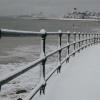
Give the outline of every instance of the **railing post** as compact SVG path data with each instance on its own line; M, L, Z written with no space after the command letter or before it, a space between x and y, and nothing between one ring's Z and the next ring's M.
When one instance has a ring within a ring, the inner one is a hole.
M68 35L68 43L70 44L70 32ZM68 56L70 52L70 45L68 47Z
M73 51L75 51L76 47L76 32L73 32L73 37L74 35L73 39L74 37L73 43L74 41L73 47ZM73 53L73 56L75 56L75 53Z
M89 47L90 45L90 31L89 33Z
M74 32L74 41L76 41L76 32Z
M68 44L70 44L70 33L68 35ZM68 56L70 52L69 53L70 46L71 45L69 45L67 49L68 49Z
M99 36L97 32L97 43L99 43L99 39L98 36Z
M98 32L97 34L97 43L98 41Z
M69 56L70 53L70 45L68 45L67 49L67 53ZM70 33L68 33L68 44L70 44ZM69 57L66 59L66 63L69 62Z
M96 34L96 43L98 43L98 34Z
M0 40L1 38L1 28L0 30Z
M79 33L79 41L80 39L80 31Z
M41 52L40 57L44 59L43 60L40 68L41 74L41 80L40 80L42 83L42 85L40 89L40 95L41 93L45 94L45 88L46 84L45 77L45 65L46 61L45 54L45 44L46 36L46 32L43 28L41 31L40 29L41 35Z
M96 34L96 43L98 43L98 34Z
M70 43L70 33L68 33L68 43Z
M99 34L99 44L100 42L100 32Z
M79 32L78 36L79 34L79 41L80 41L80 37L81 34ZM80 42L79 43L79 49L81 45L81 42ZM79 50L80 53L80 49Z
M87 39L87 35L88 35L86 32L86 46L87 48L87 43L88 43Z
M100 34L98 34L99 36L98 35L99 41L100 44Z
M99 32L98 34L98 44L99 42Z
M84 33L82 31L82 47L84 44ZM83 47L82 50L84 49Z
M82 33L80 35L80 40L82 40ZM82 46L82 41L80 42L80 46Z
M0 40L1 38L1 28L0 30ZM0 92L1 90L1 84L0 86Z
M96 34L94 34L94 44L96 44Z
M92 35L93 40L92 38L92 46L94 43L94 32Z
M74 32L74 42L76 42L76 32ZM76 43L74 43L74 51L76 48Z
M97 43L97 32L95 35L95 43Z
M89 44L90 42L90 32L89 34Z
M97 43L97 34L95 34L95 43Z
M0 92L1 90L1 84L0 86Z
M90 45L92 45L92 32L90 35Z
M84 33L82 31L82 39L84 39ZM82 41L82 46L84 42L85 41Z
M94 43L94 33L92 33L92 46Z
M61 51L63 50L59 50L58 59L58 66L59 66L57 70L57 73L60 73L61 71ZM60 30L57 32L59 33L58 40L58 48L61 49L62 39L62 31Z

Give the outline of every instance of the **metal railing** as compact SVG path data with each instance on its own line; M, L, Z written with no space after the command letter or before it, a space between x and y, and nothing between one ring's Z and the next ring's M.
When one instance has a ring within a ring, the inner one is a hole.
M69 62L69 60L72 55L75 56L76 52L81 52L79 51L93 44L99 43L100 41L100 34L99 34L92 32L89 33L85 32L74 32L66 31L68 32L63 32L60 30L57 32L47 32L43 29L39 32L27 31L11 30L5 29L1 29L0 32L0 36L2 40L2 37L9 37L26 36L40 36L41 38L41 51L40 58L35 61L32 62L27 65L23 68L19 69L18 70L13 72L8 75L5 76L0 79L0 89L1 91L1 86L5 84L6 84L12 80L25 73L36 66L36 65L41 64L41 80L39 84L34 88L36 89L33 89L29 95L25 100L31 100L35 95L39 90L41 95L41 93L45 93L45 90L46 84L48 80L53 74L54 73L57 71L57 73L60 73L62 65L65 62ZM49 35L57 35L58 37L58 48L51 52L47 54L46 55L45 49L46 41L46 37ZM55 54L56 53L58 53L58 63L56 67L50 72L46 76L45 65L48 58L49 57ZM67 40L66 45L63 45L62 47L62 35L66 35L67 37L66 42ZM66 47L67 52L66 57L62 59L62 50L65 49ZM73 49L71 53L70 51L70 47L73 46ZM73 41L71 41L71 39L73 36Z

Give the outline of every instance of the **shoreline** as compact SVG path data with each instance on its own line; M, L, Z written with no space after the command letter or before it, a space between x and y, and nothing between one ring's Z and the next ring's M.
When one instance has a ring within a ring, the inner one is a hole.
M99 19L81 19L69 18L29 18L21 17L23 18L19 17L17 17L15 18L22 19L28 19L41 20L64 20L68 21L68 20L70 21L74 20L79 21L100 21Z

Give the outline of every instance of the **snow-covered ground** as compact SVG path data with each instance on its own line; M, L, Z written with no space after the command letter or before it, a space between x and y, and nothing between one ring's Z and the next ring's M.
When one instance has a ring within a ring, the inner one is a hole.
M53 76L48 82L46 89L46 94L41 96L38 93L33 100L100 100L100 44L99 44L88 48L87 49L82 51L82 52L77 54L76 56L71 58L69 63L68 64L64 64L62 68L62 73L58 75L57 74L53 75Z

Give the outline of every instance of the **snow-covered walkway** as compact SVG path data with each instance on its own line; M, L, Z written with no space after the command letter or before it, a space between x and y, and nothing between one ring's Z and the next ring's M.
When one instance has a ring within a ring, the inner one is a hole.
M64 64L62 70L61 74L57 75L58 74L53 75L51 79L48 81L46 89L46 94L41 96L37 94L33 100L100 100L100 44L98 44L98 45L90 47L80 52L81 53L76 54L76 56L71 58L69 63L68 64Z

